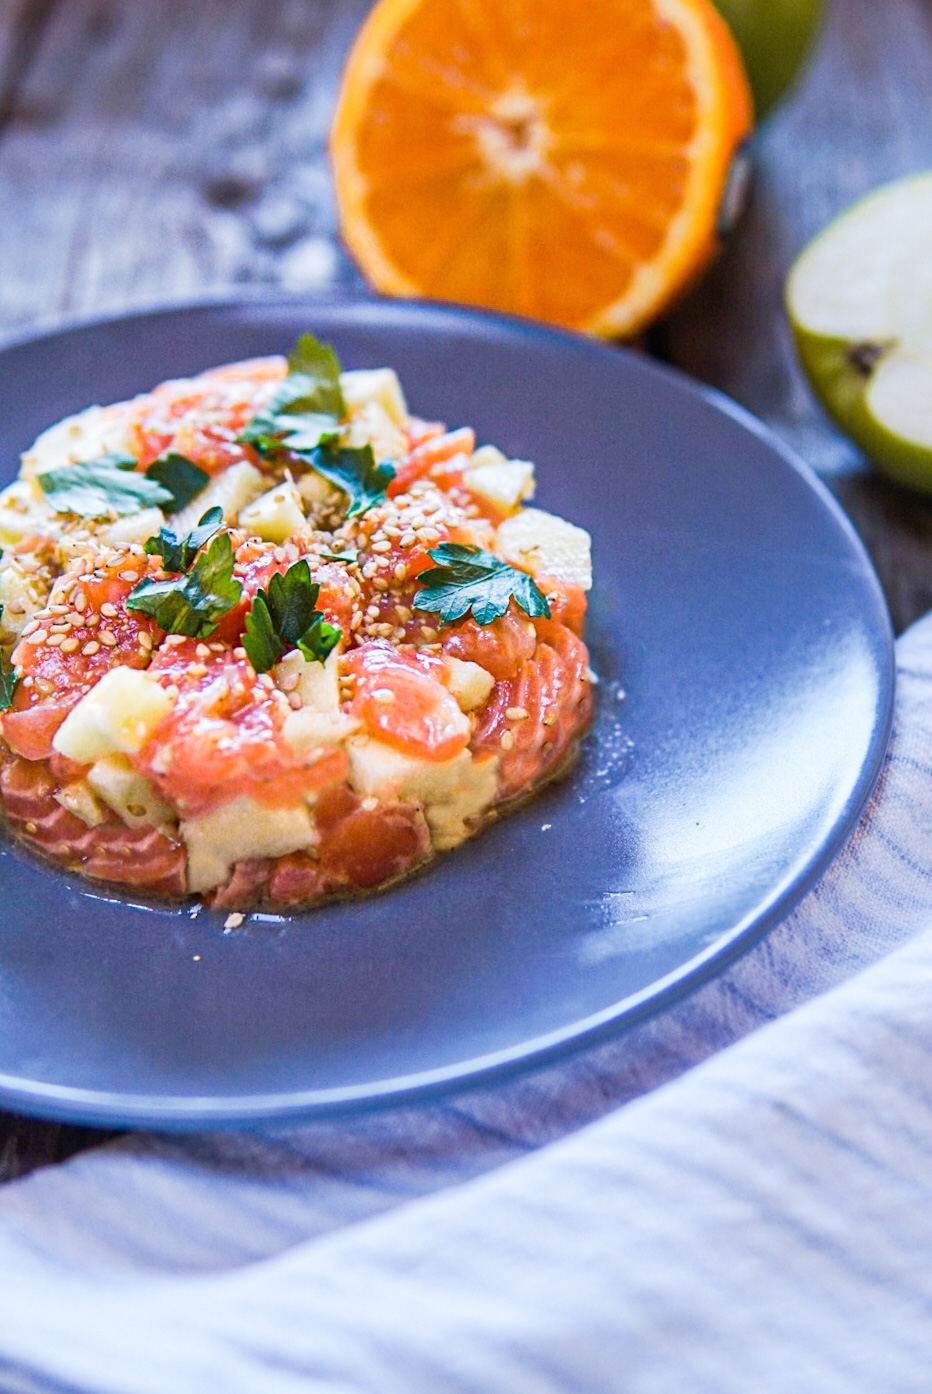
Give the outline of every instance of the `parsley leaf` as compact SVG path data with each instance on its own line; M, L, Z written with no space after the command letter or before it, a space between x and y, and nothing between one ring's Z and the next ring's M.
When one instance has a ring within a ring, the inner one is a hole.
M126 599L126 608L150 615L162 629L168 632L203 638L213 633L220 619L240 601L242 586L233 576L234 554L229 533L223 532L213 540L208 550L198 556L188 575L164 581L142 581Z
M267 408L260 412L241 432L238 439L264 454L285 448L296 451L309 450L340 434L339 422L346 410L340 383L340 365L338 357L330 346L322 344L308 333L298 339L295 349L289 356L289 372Z
M14 672L5 655L0 650L0 710L8 710L12 704L16 681ZM2 616L4 607L0 603L0 619Z
M313 395L316 403L313 409L342 417L346 410L340 382L341 364L333 347L322 343L308 332L298 338L295 348L288 356L289 376L292 380L299 378L307 380L306 396Z
M361 448L326 446L302 453L302 460L349 496L348 519L360 515L384 498L387 487L396 476L395 467L388 462L377 463L371 445L367 444Z
M340 552L336 552L328 550L322 550L318 555L323 559L352 564L358 560L359 553L357 548L350 547Z
M146 478L153 480L169 492L171 496L169 511L175 513L184 508L201 493L209 481L210 475L185 456L174 452L168 452L154 461L145 471Z
M129 456L110 453L88 462L68 465L38 476L38 482L56 512L70 512L86 517L132 514L144 508L172 502L173 494L157 480L136 472L137 461Z
M165 571L182 573L188 571L198 551L219 529L224 518L221 507L215 507L206 511L200 519L197 526L184 536L178 536L168 529L162 527L157 537L149 537L144 544L145 552L150 555L161 555Z
M256 672L267 672L287 652L296 647L310 660L323 663L341 638L341 630L326 621L321 611L315 609L320 587L311 580L308 562L302 558L283 574L277 573L271 577L267 590L258 589L246 618L243 646Z
M512 597L529 616L551 616L547 600L530 576L478 547L453 543L442 543L427 553L437 566L420 573L419 580L428 584L414 595L413 604L415 608L438 614L442 623L453 623L471 612L478 625L487 625L505 613Z

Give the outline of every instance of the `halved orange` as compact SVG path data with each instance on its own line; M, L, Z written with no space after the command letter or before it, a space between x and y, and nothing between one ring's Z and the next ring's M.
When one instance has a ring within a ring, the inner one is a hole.
M331 136L331 152L343 237L370 280L381 292L458 301L522 314L606 336L631 334L660 312L706 264L717 247L717 215L734 152L750 128L753 105L735 41L710 0L455 0L378 0L356 40L346 68Z

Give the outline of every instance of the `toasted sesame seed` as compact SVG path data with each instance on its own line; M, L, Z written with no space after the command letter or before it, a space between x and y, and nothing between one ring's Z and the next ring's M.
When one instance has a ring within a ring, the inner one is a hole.
M109 602L105 602L100 607L100 614L107 618L114 618L117 616L118 612L115 606Z
M528 716L527 710L519 706L507 707L505 714L508 720L519 721L526 720Z
M408 547L414 544L416 540L416 532L409 530L403 533L399 540L401 547Z
M195 652L196 656L203 659L210 655L210 650L208 646L202 642L200 642L196 645Z
M186 670L187 674L192 677L204 677L207 673L207 667L202 663L188 663Z
M27 643L32 646L37 646L45 643L48 637L46 630L41 628L31 633L25 638Z
M515 741L514 733L510 730L506 730L502 735L500 739L500 745L503 750L509 751L513 748Z
M432 643L438 638L438 631L434 628L430 626L421 626L420 631L420 635L425 642Z
M66 613L69 606L57 603L48 605L49 612L54 615L62 615Z
M100 642L109 648L115 647L118 642L116 635L108 630L100 630L98 636Z
M138 634L138 641L141 648L146 651L151 651L153 644L153 640L151 636L147 631L141 630Z
M100 648L100 644L93 640L86 643L83 647L82 654L86 656L91 656L97 653Z
M187 636L180 634L171 634L166 636L165 643L167 646L176 647L184 643Z
M218 653L222 653L225 646L220 642L211 642L208 647L211 652Z
M371 547L371 552L382 554L390 552L392 544L387 540L374 542Z
M387 591L390 586L390 582L383 577L375 577L372 581L373 588L380 591Z
M358 630L363 620L362 612L356 611L352 616L350 623L350 627L351 631Z
M64 638L60 646L62 653L71 653L77 650L80 645L80 641L73 636L68 638Z
M233 648L233 657L240 660L246 659L247 655L245 649L240 646Z
M555 713L549 713L543 717L543 726L550 727L556 723L557 717Z
M27 638L37 630L40 626L38 620L32 620L23 628L21 637Z
M396 563L393 568L393 574L395 579L399 581L404 581L407 577L407 566L403 563Z
M244 922L244 915L239 912L233 912L228 916L224 922L224 929L229 930L239 928Z
M60 633L51 633L48 638L47 643L49 647L56 647L61 644L64 636Z
M118 573L121 580L130 583L136 583L139 579L138 572L130 570L123 570Z
M37 825L31 821L27 821L25 828L27 832L32 835L36 834L38 830Z
M390 704L395 702L395 694L391 689L385 688L376 688L371 692L372 699L379 704Z
M396 616L401 622L405 623L409 621L413 618L413 613L407 606L400 604L395 604L394 608Z
M101 621L101 615L93 613L82 618L82 623L87 627L94 628L100 625Z

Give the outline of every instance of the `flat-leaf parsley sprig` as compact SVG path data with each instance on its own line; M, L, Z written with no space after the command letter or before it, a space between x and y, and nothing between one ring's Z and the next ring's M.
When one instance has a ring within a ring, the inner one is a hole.
M163 530L157 539L149 539L146 546L148 552L162 554L165 567L177 569L183 573L170 580L144 580L127 596L126 609L148 614L165 632L201 638L209 637L216 629L220 619L240 601L243 587L233 576L234 554L230 536L225 531L215 536L219 525L218 510L209 510L190 534L180 539ZM214 538L206 552L197 550L210 537Z
M110 452L87 462L72 464L38 475L38 481L46 497L56 512L76 514L83 517L125 516L153 506L167 507L169 512L177 512L201 492L209 480L208 474L186 457L172 452L154 461L143 474L138 472L138 462L132 455Z
M370 445L351 447L339 445L346 408L340 383L340 361L331 346L319 343L311 334L302 335L289 359L290 371L270 403L241 432L237 439L267 459L286 451L290 459L316 471L349 496L348 517L359 516L381 500L397 471L389 462L377 463Z
M323 663L339 642L342 632L340 628L329 623L316 607L320 586L312 581L307 559L300 559L283 574L277 573L271 577L267 590L258 589L247 615L242 643L255 670L260 673L269 671L287 651L298 648L307 659Z
M530 576L498 558L494 554L472 545L453 543L442 543L427 552L436 566L420 573L418 580L426 584L414 594L413 607L437 614L443 623L453 623L471 613L477 624L486 625L504 614L512 598L531 617L550 617L550 609L546 598Z

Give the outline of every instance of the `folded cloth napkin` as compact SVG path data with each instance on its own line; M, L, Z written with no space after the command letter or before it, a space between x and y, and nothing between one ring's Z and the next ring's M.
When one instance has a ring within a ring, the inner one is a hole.
M898 641L898 702L889 756L870 807L840 856L795 912L717 980L614 1042L514 1082L419 1108L265 1134L126 1138L0 1190L0 1384L4 1390L131 1394L309 1390L346 1394L541 1394L545 1391L714 1394L928 1391L932 1383L932 616Z

